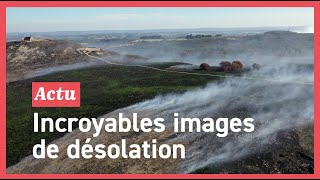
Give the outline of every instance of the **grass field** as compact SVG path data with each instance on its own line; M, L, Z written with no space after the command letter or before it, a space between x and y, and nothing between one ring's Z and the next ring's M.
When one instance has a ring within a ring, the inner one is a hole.
M33 145L40 142L40 139L44 138L49 142L64 135L58 132L50 133L33 133L33 112L39 112L39 117L50 117L54 119L61 117L97 117L115 110L124 107L152 98L157 95L173 92L179 93L196 87L203 86L209 82L221 79L217 77L198 76L156 71L139 67L105 66L56 73L44 76L26 80L9 83L7 85L7 148L7 167L16 163L24 157L32 153L32 149ZM31 82L38 82L81 82L81 108L31 108ZM152 65L153 67L162 68L166 68L180 63L162 63Z

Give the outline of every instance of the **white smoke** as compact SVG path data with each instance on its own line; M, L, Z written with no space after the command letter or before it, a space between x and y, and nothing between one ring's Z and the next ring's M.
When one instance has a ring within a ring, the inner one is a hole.
M251 133L233 133L229 132L228 136L224 138L220 138L216 136L216 132L212 133L191 133L169 134L165 134L167 143L181 142L182 141L187 143L186 150L186 160L178 161L176 169L176 164L170 164L175 173L191 173L203 168L212 165L236 161L251 155L264 151L269 144L281 131L303 126L313 124L314 112L313 66L307 65L290 65L278 64L280 65L266 66L262 67L259 71L252 71L240 77L227 78L222 82L214 82L210 83L205 87L199 88L178 94L176 93L157 97L125 108L119 109L101 117L114 117L120 112L125 114L125 117L130 117L131 113L136 113L140 116L151 118L161 117L166 120L165 124L168 129L173 125L173 113L179 113L180 117L201 118L210 117L214 119L221 117L231 118L236 117L243 119L249 117L255 118L255 131ZM55 160L49 159L37 160L31 155L15 165L6 170L10 173L26 172L39 173L74 173L80 170L89 170L93 173L98 170L91 167L95 166L100 168L101 163L109 162L95 159L88 161L83 160L59 159ZM84 133L77 130L55 141L60 149L65 149L68 144L74 143L75 137L84 140L94 132ZM110 134L106 132L89 142L93 144L106 142ZM135 170L143 169L143 165L135 162L137 166ZM145 173L153 173L153 171L149 170ZM117 135L115 135L115 139L121 138ZM132 164L126 164L126 166L135 166ZM133 140L140 138L136 136ZM74 169L75 166L81 169ZM139 134L144 138L149 138Z
M314 26L305 26L291 30L298 33L314 33Z
M180 134L170 141L184 141L193 142L186 152L187 157L180 167L181 173L189 173L212 164L233 161L263 149L266 143L272 138L276 136L278 132L295 127L312 124L314 116L313 105L313 71L312 67L300 68L294 65L276 66L265 67L258 71L250 72L244 77L254 77L267 79L271 79L272 81L235 78L228 79L222 83L209 83L207 87L194 90L181 94L174 94L163 96L159 96L153 99L135 105L130 107L130 111L135 112L145 112L148 117L156 116L163 117L168 120L172 119L172 113L179 112L181 116L202 118L207 117L226 117L230 118L237 117L242 118L251 117L255 119L256 130L252 133L239 135L236 138L231 132L227 138L219 138L213 133L188 133ZM173 123L166 122L168 127Z

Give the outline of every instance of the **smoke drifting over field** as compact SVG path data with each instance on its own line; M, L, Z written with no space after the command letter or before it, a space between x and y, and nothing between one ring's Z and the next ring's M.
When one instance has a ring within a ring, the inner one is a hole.
M284 66L266 66L257 71L253 71L243 75L245 77L254 77L258 79L243 79L239 77L227 78L221 82L210 83L205 87L199 88L182 93L157 96L153 99L142 102L125 108L119 109L101 117L116 117L119 112L124 113L125 117L131 118L132 113L138 113L139 118L147 117L153 119L159 117L165 118L166 129L170 130L173 124L173 113L179 113L179 117L200 118L210 117L214 119L222 117L229 118L237 117L241 119L249 117L254 118L255 130L251 133L232 133L229 129L229 135L223 138L217 137L216 132L210 133L187 133L173 134L169 132L158 134L166 143L186 143L186 160L176 161L164 169L161 163L153 163L147 167L143 163L136 166L132 164L126 164L126 168L130 166L140 169L145 173L154 173L154 167L158 172L181 173L191 173L210 166L233 162L248 157L252 157L271 148L275 143L284 148L292 148L290 143L288 147L284 142L276 142L275 139L280 132L307 126L313 126L314 113L313 90L313 66L297 65L288 65ZM64 169L63 173L73 173L77 171L74 167L81 167L81 171L99 172L103 173L110 169L102 170L100 164L109 164L108 160L104 161L93 159L89 163L84 160L57 160L53 161L49 159L37 160L30 156L15 165L9 168L8 172L59 173ZM84 134L77 130L55 141L62 151L77 138L84 141L92 132ZM115 134L103 133L91 141L92 144L111 141L116 142L122 137ZM150 140L150 136L145 133L136 135L131 141ZM247 173L246 169L238 169L242 173ZM274 80L273 81L259 80L259 78ZM118 163L129 163L119 159ZM63 158L66 154L60 154ZM31 167L42 167L40 168L30 168Z
M228 79L221 84L214 83L208 84L207 87L187 92L183 94L175 94L164 96L159 96L154 99L140 103L131 107L129 112L147 112L148 117L152 116L169 118L174 112L178 112L185 117L196 117L200 118L211 117L226 117L230 118L237 117L242 118L251 117L255 119L256 130L252 133L239 135L230 134L225 138L220 138L215 135L217 133L190 133L180 134L170 141L185 141L192 142L186 153L187 157L180 166L181 173L189 173L212 164L216 164L228 162L262 151L276 136L278 132L298 127L312 124L314 116L313 105L313 85L292 84L280 83L272 83L262 80L246 80L234 78L235 79ZM248 76L264 77L282 81L313 83L313 69L300 69L294 66L266 67L261 71L248 74ZM169 125L173 123L166 122Z
M245 64L259 63L263 64L267 64L271 62L292 63L313 63L313 46L314 42L312 33L299 33L288 31L270 31L268 32L252 34L228 35L220 34L221 36L215 38L216 33L212 33L213 37L205 38L186 39L182 33L180 38L173 39L163 38L158 41L146 40L130 41L124 42L120 45L114 46L108 42L101 42L95 45L126 54L135 54L147 57L151 61L165 62L176 61L194 64L199 64L205 62L216 66L221 60L239 60ZM295 30L301 32L310 31L308 27L302 27Z
M250 68L253 63L261 64L261 68L257 70L252 70L238 74L233 77L227 77L223 80L210 83L203 87L176 94L159 95L152 99L120 109L104 115L101 117L116 117L119 112L124 113L126 117L131 118L133 113L138 113L140 118L147 117L153 119L161 117L166 120L165 124L168 131L158 134L137 133L117 134L102 133L99 137L93 139L90 143L94 144L108 142L118 142L123 136L133 142L137 142L160 137L160 142L169 143L184 143L186 147L186 159L180 161L176 160L171 163L163 162L152 162L147 159L140 159L143 163L139 164L135 161L125 161L121 159L114 161L92 159L88 162L82 159L74 160L60 158L54 161L49 159L37 160L29 156L7 170L10 173L72 173L79 172L102 173L192 173L208 167L230 163L270 150L276 144L286 149L292 148L296 151L292 145L282 141L276 141L277 136L283 132L302 127L313 127L314 112L313 67L313 36L307 35L268 33L262 36L248 37L245 42L239 36L239 41L226 39L209 41L209 45L205 39L201 41L203 47L213 47L213 51L201 47L197 49L198 43L187 40L180 44L176 42L165 42L161 44L140 44L131 49L123 49L124 54L135 54L146 58L140 58L136 56L129 56L129 61L124 61L122 57L109 59L120 64L150 63L155 61L168 62L178 60L189 63L194 65L179 65L178 68L188 68L192 70L199 67L200 63L207 62L211 65L216 65L225 58L232 60L238 59L243 63L245 68ZM180 117L198 118L202 119L208 117L215 119L222 117L230 119L236 117L242 119L249 117L254 118L255 131L251 133L232 133L229 129L229 135L223 138L217 137L215 133L186 133L174 134L170 131L173 124L173 113L179 113ZM83 141L94 132L84 134L77 130L55 141L62 151L77 138ZM64 71L97 64L91 64L82 63L72 66L66 65L61 67L35 71L35 76L47 74L51 71ZM183 45L193 50L188 54L178 54L186 51L179 49ZM279 40L280 36L295 36L289 41ZM247 173L246 169L239 168L239 173ZM260 45L254 52L250 47L256 47ZM301 164L296 162L288 168ZM197 78L197 75L190 75L190 78ZM224 173L218 170L210 173ZM222 55L225 50L229 55ZM148 54L154 54L154 57L149 57ZM259 168L256 173L262 173ZM64 158L67 154L60 154ZM275 173L283 173L281 170ZM262 166L261 162L258 166Z
M294 29L293 30L294 32L303 33L314 33L314 27L312 26L302 26L302 27Z

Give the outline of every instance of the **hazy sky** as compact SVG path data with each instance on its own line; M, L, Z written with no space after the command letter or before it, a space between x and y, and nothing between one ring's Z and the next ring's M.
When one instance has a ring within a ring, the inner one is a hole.
M130 8L104 8L99 8L7 8L7 32L35 32L58 31L73 31L96 30L126 30L149 29L169 29L192 28L217 28L240 27L255 27L278 26L308 26L313 27L314 19L313 8L221 8Z

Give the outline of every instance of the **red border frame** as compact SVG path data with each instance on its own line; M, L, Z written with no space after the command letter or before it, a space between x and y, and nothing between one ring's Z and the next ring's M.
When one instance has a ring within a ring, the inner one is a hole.
M31 179L46 178L50 179L57 178L81 179L90 178L98 179L113 178L121 179L125 178L138 179L147 179L151 178L156 179L164 178L187 179L195 178L199 179L228 178L250 179L255 178L282 178L289 179L306 178L311 179L320 178L320 138L314 138L314 174L6 174L6 121L5 123L6 115L6 49L6 8L9 7L314 7L314 81L314 120L314 137L320 137L320 123L319 119L320 115L319 105L320 97L319 91L320 85L320 61L319 63L320 57L320 31L320 2L314 1L261 1L245 1L241 2L237 1L184 1L104 1L82 1L78 2L74 1L49 1L45 2L41 1L0 2L0 66L0 117L0 178L22 178Z

